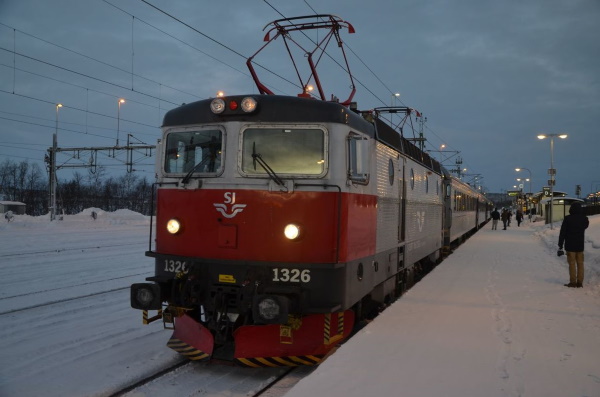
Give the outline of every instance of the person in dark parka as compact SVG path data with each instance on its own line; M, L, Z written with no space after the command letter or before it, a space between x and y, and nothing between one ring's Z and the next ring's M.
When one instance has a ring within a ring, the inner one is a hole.
M495 208L494 211L491 212L492 222L492 230L497 230L498 221L500 218L500 214L497 208Z
M577 287L581 289L584 277L584 240L585 230L589 225L589 219L584 214L580 202L575 202L570 206L569 215L565 217L561 226L558 243L559 249L558 256L562 255L563 244L566 251L569 270L570 282L564 286L571 287Z

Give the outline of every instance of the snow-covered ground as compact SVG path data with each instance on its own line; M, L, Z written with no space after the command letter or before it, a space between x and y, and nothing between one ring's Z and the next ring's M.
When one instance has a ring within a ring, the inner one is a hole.
M374 396L430 397L435 396L455 397L478 396L495 397L600 396L600 216L593 216L586 234L585 255L586 275L583 289L563 287L568 280L568 268L565 257L556 257L560 221L552 230L541 222L517 226L515 222L506 230L491 230L491 225L487 225L451 255L429 275L344 345L333 355L287 393L285 397L327 396L331 397Z
M583 289L565 288L568 277L566 258L556 256L559 223L552 229L540 222L494 231L487 225L424 279L285 395L291 397L314 395L341 396L600 396L600 216L593 216L586 237L586 277ZM149 373L176 362L180 357L165 346L170 334L159 325L142 326L140 312L129 308L129 285L153 274L153 261L143 255L148 248L149 218L124 210L109 214L96 209L98 219L92 220L91 209L52 223L45 217L16 216L12 223L0 222L0 396L107 396ZM223 384L202 395L238 396ZM172 381L172 395L190 395L183 386ZM152 392L135 392L134 396L148 395ZM193 371L202 371L204 367L194 366ZM258 370L248 369L243 376Z

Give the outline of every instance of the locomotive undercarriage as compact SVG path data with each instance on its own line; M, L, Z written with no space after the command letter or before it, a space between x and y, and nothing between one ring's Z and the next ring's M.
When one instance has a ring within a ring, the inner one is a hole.
M217 358L232 360L247 366L272 365L316 365L338 341L347 337L354 326L354 313L350 310L341 310L345 267L337 265L304 265L311 270L312 282L303 285L290 283L273 283L273 266L262 263L240 263L193 261L188 258L165 256L151 253L156 259L156 276L146 279L154 283L137 284L132 287L132 308L162 310L162 316L156 316L156 320L162 318L166 328L173 328L174 332L168 346L194 360ZM192 263L185 268L186 272L173 273L165 272L164 262ZM157 295L146 307L141 307L138 297L144 295L144 290ZM257 354L261 360L270 357L278 363L255 362Z

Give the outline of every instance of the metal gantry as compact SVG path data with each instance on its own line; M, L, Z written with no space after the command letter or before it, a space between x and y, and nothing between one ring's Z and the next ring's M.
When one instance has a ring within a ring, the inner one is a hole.
M126 159L124 163L126 165L128 173L135 171L134 167L134 153L139 153L144 157L152 157L156 145L148 145L144 143L136 144L131 142L132 135L128 133L127 146L85 147L59 148L56 144L56 133L53 139L53 146L49 148L45 160L48 164L49 170L49 178L50 194L49 207L51 220L55 220L57 211L57 196L56 192L57 182L57 172L59 169L74 168L92 168L94 173L98 163L98 153L105 152L107 157L116 159L119 153L124 151L126 154ZM70 164L66 162L60 165L57 164L57 153L66 153L70 155L68 160L85 158L86 154L89 153L89 160L76 164Z

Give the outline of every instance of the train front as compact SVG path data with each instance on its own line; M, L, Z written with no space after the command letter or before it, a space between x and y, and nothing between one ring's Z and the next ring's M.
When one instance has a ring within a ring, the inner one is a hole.
M157 151L157 175L155 233L155 249L146 253L155 259L155 276L147 279L149 283L133 284L131 290L131 307L143 310L147 318L148 310L159 310L156 320L162 318L165 326L175 328L168 346L193 360L230 359L247 366L316 365L338 341L348 336L354 321L353 313L342 308L345 272L340 260L341 229L345 227L341 218L342 192L339 186L328 183L330 135L325 123L308 121L330 104L306 99L269 96L242 96L200 101L174 109L165 115L162 138Z

